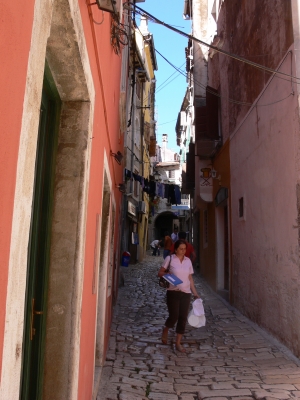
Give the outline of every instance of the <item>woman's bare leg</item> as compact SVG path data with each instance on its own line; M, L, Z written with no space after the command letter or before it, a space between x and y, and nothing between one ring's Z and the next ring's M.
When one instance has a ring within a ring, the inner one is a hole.
M168 332L169 328L165 326L163 329L162 336L162 342L163 344L167 344L168 334Z
M184 335L177 333L176 340L176 349L181 352L186 352L186 350L182 347L181 342L182 336Z

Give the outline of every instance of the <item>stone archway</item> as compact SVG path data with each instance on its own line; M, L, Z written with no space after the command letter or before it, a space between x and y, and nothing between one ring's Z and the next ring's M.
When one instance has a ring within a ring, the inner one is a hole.
M156 216L153 225L153 229L154 229L153 233L156 239L157 238L162 239L164 236L166 231L168 231L170 235L173 231L173 221L178 219L178 218L173 212L169 211L166 211L161 213Z

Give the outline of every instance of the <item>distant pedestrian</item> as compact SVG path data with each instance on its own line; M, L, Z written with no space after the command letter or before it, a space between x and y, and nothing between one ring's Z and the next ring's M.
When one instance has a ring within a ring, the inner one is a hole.
M168 231L165 232L164 243L163 257L164 259L169 255L170 255L171 250L173 243Z
M192 276L194 272L191 260L185 256L186 248L186 244L184 240L178 240L175 244L175 255L171 255L166 258L157 275L160 277L166 274L165 270L169 267L171 273L177 276L183 283L176 286L171 284L167 290L167 304L169 315L166 321L163 330L161 339L163 344L167 344L168 334L169 328L173 328L176 323L176 349L180 352L186 352L184 348L181 344L182 335L184 334L187 320L191 296L192 292L195 298L199 298Z
M185 241L187 246L185 256L191 259L191 260L193 264L196 259L196 254L193 245L186 240L186 232L182 231L181 230L178 234L179 240L181 239ZM173 244L170 251L171 254L174 253L174 244Z
M174 244L178 239L178 229L176 228L174 228L174 230L172 234L171 233L171 238Z
M155 256L157 255L160 256L160 249L159 251L160 245L160 241L158 240L154 240L150 245L150 246L152 249L153 250L152 255Z

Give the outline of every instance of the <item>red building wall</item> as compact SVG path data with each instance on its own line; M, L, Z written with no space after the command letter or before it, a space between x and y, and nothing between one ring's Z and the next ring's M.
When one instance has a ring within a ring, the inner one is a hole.
M115 153L123 147L121 142L119 128L119 102L121 57L115 54L110 42L111 16L107 12L103 13L94 6L88 8L83 1L81 7L82 17L89 53L96 95L93 142L88 210L86 245L86 251L84 285L82 305L81 334L80 362L78 399L90 399L92 395L91 391L93 387L95 350L96 295L93 295L91 290L93 276L94 254L96 222L96 214L101 213L102 199L103 173L98 172L103 170L103 148L107 149L105 154L110 155L110 150ZM110 171L113 182L112 188L122 181L122 168L115 161L112 156L108 158ZM107 303L107 324L110 324L112 301L110 296ZM116 211L119 210L119 203L121 199L121 194L116 188L115 192L116 204ZM115 220L116 243L119 220L119 215ZM93 20L100 21L104 18L101 25L94 24ZM104 345L107 346L107 338Z
M94 268L95 247L96 215L101 214L102 206L105 153L108 161L108 173L111 179L112 196L115 202L115 219L111 222L115 224L114 253L118 251L116 247L118 242L121 194L116 187L122 180L122 169L110 155L111 151L115 153L123 148L123 140L119 126L119 102L121 57L115 53L111 45L111 17L109 13L99 11L96 6L88 6L85 1L79 0L81 15L92 75L95 92L95 102L93 128L93 135L89 139L93 141L90 172L86 229L84 269L81 317L81 336L79 354L78 400L89 400L92 396L94 372L97 297L92 291ZM7 293L10 246L19 146L28 63L31 41L35 0L29 0L24 8L16 3L0 3L0 11L2 16L0 42L1 73L0 78L1 85L0 104L0 139L1 143L0 150L1 157L0 170L0 250L1 258L0 281L0 368L3 368L2 357L4 339L6 300ZM106 333L109 332L112 309L112 295L107 299L106 312ZM108 334L103 347L107 348ZM101 22L104 17L100 26L92 20Z
M1 259L0 278L0 374L2 367L2 359L6 302L10 244L15 187L16 172L23 105L26 81L27 67L30 45L32 29L34 1L30 0L26 3L26 7L21 7L17 3L11 2L1 2L0 7L0 12L2 16L0 25L1 29L0 36L1 66L0 83L1 87L0 104L1 115L0 122L0 155L1 159L0 168L0 248Z

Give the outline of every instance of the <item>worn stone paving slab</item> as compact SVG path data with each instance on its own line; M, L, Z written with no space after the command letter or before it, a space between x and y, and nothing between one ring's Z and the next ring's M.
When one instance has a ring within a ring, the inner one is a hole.
M222 390L200 390L198 394L198 396L199 400L203 400L209 397L220 397L221 395L225 397L226 398L246 396L251 396L252 392L248 389L224 389Z
M167 312L165 300L165 291L158 286L156 275L163 260L162 257L152 257L148 255L143 262L123 269L124 287L119 288L119 295L114 311L110 337L105 366L103 367L97 400L256 400L300 400L300 362L283 346L211 291L196 272L194 278L196 287L203 300L206 314L206 326L198 329L188 326L183 339L186 354L178 353L174 348L175 332L170 329L168 345L163 345L160 338Z

